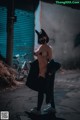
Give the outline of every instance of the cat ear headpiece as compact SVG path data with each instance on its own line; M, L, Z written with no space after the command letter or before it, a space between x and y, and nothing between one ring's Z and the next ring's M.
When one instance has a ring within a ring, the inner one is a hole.
M41 32L39 32L36 30L35 30L38 36L38 43L41 44L46 43L44 42L48 43L49 42L49 38L45 31L42 29L41 28Z

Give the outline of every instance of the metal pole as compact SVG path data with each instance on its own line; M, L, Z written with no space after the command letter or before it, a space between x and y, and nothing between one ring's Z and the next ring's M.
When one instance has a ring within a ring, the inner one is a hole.
M7 64L11 66L12 65L13 51L13 39L14 25L14 0L8 0L7 9L7 44L6 57Z

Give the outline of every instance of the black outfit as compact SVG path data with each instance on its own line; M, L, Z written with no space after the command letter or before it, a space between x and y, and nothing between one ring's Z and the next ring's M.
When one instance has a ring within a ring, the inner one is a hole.
M40 110L43 102L44 96L44 92L46 95L46 101L47 105L49 102L53 108L55 108L54 99L54 84L55 74L57 70L61 67L61 64L57 62L56 62L53 60L50 61L50 63L48 63L47 68L46 77L44 78L40 76L39 78L38 74L39 76L39 65L38 60L35 60L35 61L31 63L31 66L29 74L27 80L26 85L33 90L38 91L38 99L37 106L37 110Z
M37 110L40 110L43 102L44 96L45 91L46 93L46 79L41 76L39 76L38 80L39 78L39 86L38 95L37 106Z
M44 80L45 79L41 77L38 79L41 79L39 80L43 82L40 84L44 84L40 86L43 86L40 88L43 88L39 90L38 93L38 97L37 106L37 110L40 110L43 102L44 96L45 93L46 95L46 104L50 103L53 108L55 108L54 99L54 91L53 93L54 89L54 79L47 79L52 77L53 76L49 76L48 78Z

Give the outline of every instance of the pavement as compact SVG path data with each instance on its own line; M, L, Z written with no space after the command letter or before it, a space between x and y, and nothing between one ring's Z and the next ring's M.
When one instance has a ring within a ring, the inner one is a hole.
M80 70L66 70L68 71L64 71L64 73L62 73L58 72L56 75L55 80L54 97L56 109L56 113L55 116L60 119L57 120L63 120L61 119L68 120L80 120ZM9 120L31 120L25 112L25 111L29 111L32 108L36 106L37 100L37 92L30 89L24 84L20 86L13 89L10 89L3 91L0 92L0 111L9 111ZM43 103L42 109L47 107L46 103L45 105L45 99ZM44 120L46 120L45 118Z

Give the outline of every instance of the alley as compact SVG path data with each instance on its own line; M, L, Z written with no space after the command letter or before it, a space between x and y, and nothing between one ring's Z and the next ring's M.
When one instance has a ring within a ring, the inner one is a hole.
M55 98L56 113L56 117L65 119L66 120L80 120L80 70L75 70L77 71L64 71L64 73L58 73L56 74L55 83L55 90L54 88ZM10 120L27 120L29 119L26 113L25 112L26 110L30 110L32 108L36 106L37 98L37 92L33 91L26 86L25 85L25 84L21 86L14 89L8 90L1 92L0 93L0 111L9 111L9 114ZM45 107L46 107L45 102L46 101L44 101L42 109Z

